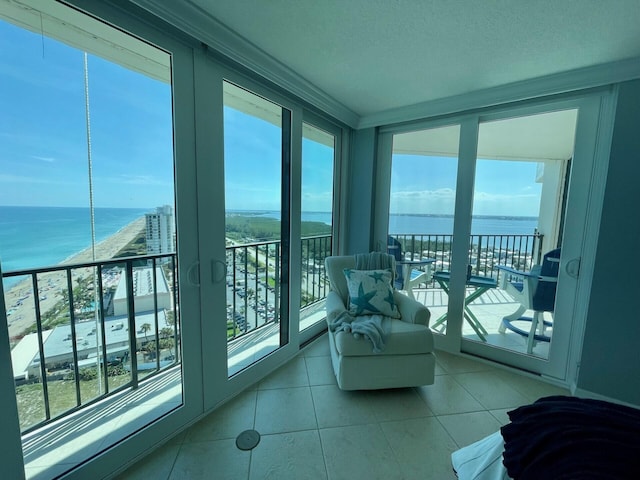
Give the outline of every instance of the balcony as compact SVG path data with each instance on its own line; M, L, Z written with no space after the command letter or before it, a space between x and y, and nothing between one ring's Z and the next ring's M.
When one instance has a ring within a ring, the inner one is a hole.
M29 478L36 478L41 472L63 471L106 448L114 441L130 434L182 404L180 325L176 279L175 255L154 255L41 269L4 273L4 279L23 279L37 295L21 302L31 301L35 322L30 335L12 339L14 349L31 347L36 353L30 362L20 364L18 355L13 359L26 465ZM228 370L230 377L255 361L256 352L277 348L279 340L280 298L279 266L282 253L279 241L227 246L227 312ZM538 260L543 238L538 235L474 236L469 251L469 260L477 274L497 278L496 264L508 263L525 270ZM330 288L324 272L324 258L331 254L331 236L318 236L302 239L301 329L324 319L324 299ZM525 341L513 332L499 333L498 328L502 316L514 310L517 305L503 290L494 289L470 306L488 332L487 343L524 352ZM451 235L398 235L408 259L426 254L436 258L435 270L449 268ZM447 296L437 283L431 282L413 290L416 299L429 307L435 320L447 310ZM52 323L48 298L54 288L62 288L62 311L57 314L68 320L59 324ZM467 338L480 340L465 322L462 334ZM533 354L544 355L548 344L539 343ZM9 317L10 332L18 320L14 311Z
M177 271L175 254L124 258L3 273L3 280L12 287L5 293L13 369L27 478L51 477L60 474L110 446L117 439L126 437L153 420L182 404L180 321L176 285Z
M472 235L470 241L468 263L470 274L495 279L499 286L502 273L496 266L506 265L522 271L530 271L533 265L541 262L544 237L538 233L530 235ZM520 305L506 292L499 288L492 288L467 305L487 333L481 335L465 320L462 326L462 336L467 339L483 342L496 347L507 349L525 354L527 345L526 337L509 330L499 332L503 317L513 313ZM393 236L402 243L402 249L407 260L416 260L424 257L435 258L432 268L432 272L445 271L450 269L452 235L436 235L410 234ZM435 280L413 289L412 293L418 301L428 307L431 312L431 326L435 333L446 333L446 321L437 326L438 320L446 314L448 306L448 295ZM533 355L548 358L548 342L535 342ZM474 292L474 288L468 287L464 297L467 297ZM550 314L545 313L545 320L551 320Z
M175 254L125 258L3 273L3 279L13 285L6 297L13 364L27 478L51 477L64 472L182 404L181 352L176 261ZM227 330L230 376L253 362L254 352L274 342L273 349L277 348L280 313L279 269L281 254L279 241L228 246L227 257L229 267L228 288ZM323 301L329 288L324 273L324 259L331 251L331 236L317 236L302 239L303 268L302 326L309 325L324 317Z

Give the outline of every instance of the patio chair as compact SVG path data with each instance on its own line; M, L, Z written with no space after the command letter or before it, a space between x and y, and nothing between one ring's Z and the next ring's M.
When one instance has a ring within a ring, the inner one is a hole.
M504 317L499 328L499 333L504 333L507 329L527 338L527 353L531 354L536 341L550 342L550 336L546 334L546 327L552 327L552 322L544 320L544 312L549 312L553 316L558 276L561 248L549 252L544 255L542 265L534 265L530 272L522 272L506 266L496 266L501 271L500 282L500 288L509 293L521 306L513 313ZM513 322L530 322L530 328L525 330L516 326ZM523 316L526 311L533 311L533 316Z
M426 306L393 289L392 276L396 260L390 255L377 253L388 259L391 272L387 273L385 282L387 295L383 294L384 302L388 301L390 293L397 309L394 319L385 315L383 322L387 325L383 348L376 353L369 338L344 328L336 327L341 318L352 313L352 305L349 287L350 282L354 288L353 272L359 272L362 276L362 270L356 270L356 256L330 256L325 259L325 267L330 283L330 290L326 298L327 322L329 326L328 334L332 364L339 388L343 390L367 390L411 387L434 384L435 360L433 336L428 326L431 313ZM366 321L367 314L356 317ZM367 294L371 289L365 288ZM375 304L375 298L370 301Z
M411 298L414 298L413 289L419 285L429 283L432 278L431 265L436 259L428 259L423 257L417 261L413 259L407 260L404 258L404 254L401 243L396 238L388 235L387 253L395 257L396 263L395 289L406 291ZM415 263L415 267L410 263Z

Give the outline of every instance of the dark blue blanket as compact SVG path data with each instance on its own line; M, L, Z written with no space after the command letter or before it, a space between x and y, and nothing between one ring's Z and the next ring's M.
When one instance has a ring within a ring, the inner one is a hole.
M510 477L516 480L541 479L561 480L566 479L640 479L640 410L603 401L562 396L554 396L540 399L532 404L521 407L508 413L511 423L500 429L505 443L503 462Z

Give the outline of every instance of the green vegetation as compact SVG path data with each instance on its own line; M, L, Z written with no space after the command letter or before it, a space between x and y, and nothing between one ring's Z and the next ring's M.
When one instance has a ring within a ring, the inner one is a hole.
M432 251L447 252L451 250L451 243L443 238L437 239L421 240L417 239L413 240L410 238L405 238L401 235L399 239L402 246L402 252L411 251L417 252L428 251Z
M114 258L118 258L136 256L146 255L147 251L146 242L146 231L144 226L135 238L126 245L119 250L114 256Z
M239 332L240 330L235 327L234 326L234 322L230 321L227 321L227 339L232 338L235 334Z
M21 429L23 430L40 422L45 419L45 412L42 387L40 383L16 386L16 395ZM54 417L64 412L76 407L76 393L74 380L72 378L65 380L61 380L48 382L48 392L51 415ZM100 394L100 388L97 382L97 373L95 368L81 369L80 390L83 404L96 397ZM109 378L109 389L114 390L130 382L131 374L122 370L114 369L108 372Z
M258 216L231 215L226 217L226 232L229 237L238 241L245 241L250 238L253 241L269 241L281 239L281 222L273 218ZM327 235L331 233L331 226L320 222L301 222L301 233L302 237L321 235Z

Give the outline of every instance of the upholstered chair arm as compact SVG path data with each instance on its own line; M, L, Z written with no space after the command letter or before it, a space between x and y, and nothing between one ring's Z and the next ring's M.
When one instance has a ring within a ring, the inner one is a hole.
M401 315L401 320L406 322L428 326L430 318L430 312L427 307L413 299L395 290L394 295L394 299Z
M326 298L325 304L327 315L326 319L329 326L340 314L346 310L345 304L343 300L337 292L330 290Z

